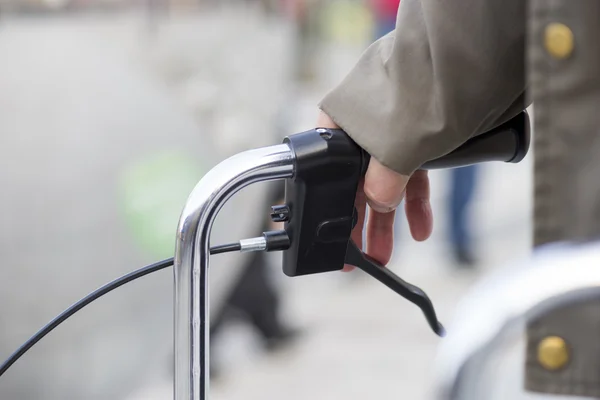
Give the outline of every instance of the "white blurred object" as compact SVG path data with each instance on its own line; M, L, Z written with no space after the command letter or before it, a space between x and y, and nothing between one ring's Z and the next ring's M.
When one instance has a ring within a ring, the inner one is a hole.
M69 0L44 0L42 1L48 8L55 9L59 9L63 8L69 4Z
M558 307L600 298L600 269L596 268L600 260L600 242L586 245L573 245L559 244L540 249L533 259L525 260L491 275L470 291L457 308L456 315L448 329L449 335L441 344L435 369L433 398L437 400L520 399L558 399L562 397L525 393L522 389L523 338L525 322Z

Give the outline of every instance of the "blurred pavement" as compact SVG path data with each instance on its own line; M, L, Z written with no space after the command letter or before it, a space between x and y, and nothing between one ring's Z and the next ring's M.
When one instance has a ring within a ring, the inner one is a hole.
M260 22L239 12L236 18L226 13L173 20L164 36L153 37L142 14L104 15L3 17L0 23L0 155L3 167L0 171L0 252L4 258L0 274L0 358L5 357L56 314L91 291L117 277L150 262L173 255L176 223L186 198L201 176L224 157L251 147L273 143L272 106L264 98L278 102L274 88L281 89L285 64L269 62L268 53L281 54L283 36L262 29ZM169 371L172 347L172 271L163 271L115 292L86 308L42 341L0 380L0 399L121 399L151 374ZM218 244L256 235L256 214L238 210L264 208L260 188L249 189L237 196L221 211L211 238ZM204 115L188 108L179 83L201 77L218 88L219 98L207 101L215 106ZM235 279L243 254L232 254L213 260L212 293L216 305ZM255 50L259 63L228 65L232 51L240 53ZM236 29L245 29L248 42L262 34L262 49L236 39Z
M2 143L7 157L17 146L24 155L29 144L38 142L39 153L5 163L6 180L30 162L29 181L8 189L3 198L4 251L26 243L27 235L18 244L12 227L18 226L18 203L32 195L40 159L50 172L56 162L41 150L54 150L62 130L72 133L95 126L94 133L112 135L110 140L124 140L119 146L107 148L93 142L75 141L77 146L87 143L87 150L62 148L73 165L81 165L101 154L124 161L149 132L153 132L149 148L159 148L175 140L164 133L177 132L185 149L200 145L194 135L213 146L214 154L207 154L204 167L247 148L276 143L284 135L311 128L320 96L343 75L360 53L360 48L321 49L320 75L326 77L306 89L283 85L289 70L287 48L289 27L260 19L253 13L237 12L225 28L223 19L182 17L160 25L154 35L147 35L144 19L139 16L84 21L88 36L73 36L66 21L55 20L44 24L4 21L0 25L0 44L4 53L16 55L10 63L3 62L0 85L0 121L4 121L3 133L20 126L20 132L34 131L39 137L20 136ZM274 258L273 277L281 281L286 319L305 331L294 347L270 357L257 351L253 335L244 327L233 327L218 344L219 354L228 367L222 379L213 383L213 400L329 399L426 399L430 369L439 339L431 333L420 311L359 271L348 274L336 273L291 279L284 277ZM116 319L113 306L150 297L155 290L165 291L153 301L160 304L160 312L137 313L146 325L127 327L127 335L118 338L126 348L134 337L147 339L137 352L147 353L160 343L153 357L132 363L135 352L121 354L116 350L103 359L116 363L123 357L122 369L148 367L147 373L136 373L136 377L150 382L128 400L164 400L172 398L169 370L171 274L166 272L137 287L122 289L111 301L85 310L86 317L61 327L62 335L45 344L55 352L41 353L50 368L57 351L72 344L64 333L78 326L77 348L87 347L85 324L97 319L110 326L95 333L108 335L111 327L126 325L127 313ZM38 231L37 244L55 235L52 249L25 258L31 269L10 276L9 286L20 288L43 276L46 281L59 282L58 277L42 268L50 250L56 256L51 265L72 265L62 273L77 273L79 262L93 256L94 247L109 249L94 269L82 270L62 287L58 283L40 297L61 299L43 309L31 299L46 285L32 285L24 301L36 313L4 344L12 348L55 313L91 289L152 258L131 250L130 238L124 233L78 248L77 255L58 257L92 237L81 237L79 229L73 227L64 238L51 230ZM531 210L531 155L520 165L486 164L475 207L476 238L483 273L528 254ZM435 221L434 236L424 244L410 241L406 229L391 267L405 279L425 289L436 306L442 322L450 321L455 304L477 277L477 273L452 270L445 240L445 172L431 173ZM138 82L111 92L102 109L92 112L83 101L76 86L95 85L84 92L102 94L112 78ZM71 81L68 92L35 73L40 66ZM88 227L118 223L115 218L92 214L84 225ZM68 221L70 213L85 215L82 208L66 202L56 220ZM52 116L60 108L73 107L81 118L75 125L64 112L58 121ZM2 312L6 324L16 322L14 298ZM110 123L110 101L123 108L116 125ZM122 255L124 259L112 269L100 271L100 265ZM70 186L80 183L76 175L69 182L67 170L57 172ZM79 61L61 60L61 54L81 53ZM47 53L22 52L23 47L35 45ZM232 206L226 213L236 218L245 212ZM49 182L38 203L56 188ZM249 53L242 57L232 49L235 44ZM123 77L121 67L125 64L136 66ZM234 53L244 63L230 63ZM38 205L40 219L48 209ZM105 125L94 123L94 118L104 119ZM89 193L97 199L103 191ZM97 377L96 385L104 384L102 377ZM23 358L21 372L28 371ZM220 224L222 236L228 227ZM6 203L17 210L8 212ZM285 132L273 129L285 125ZM100 346L95 352L108 352ZM127 137L123 132L137 132ZM160 326L156 333L150 326Z

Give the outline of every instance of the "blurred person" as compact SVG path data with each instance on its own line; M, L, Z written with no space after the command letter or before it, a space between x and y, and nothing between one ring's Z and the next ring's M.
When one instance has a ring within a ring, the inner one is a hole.
M145 0L144 2L146 14L146 21L149 34L154 35L158 33L159 26L161 18L163 18L169 13L170 1L166 0Z
M455 262L458 267L473 267L476 262L473 249L473 243L470 219L472 207L473 199L476 192L476 185L480 166L474 165L464 167L450 169L450 192L448 200L449 230L449 236Z
M248 0L252 3L260 3L260 5L265 14L274 16L277 15L280 10L280 6L279 1L281 0Z
M299 82L308 82L313 80L315 76L315 66L313 62L315 51L315 41L319 34L319 29L317 17L320 5L320 0L281 0L284 8L289 16L294 20L296 25L295 44L294 59L293 64L295 68L294 79Z
M449 217L448 232L448 238L452 248L452 254L457 267L473 267L476 261L474 256L470 220L470 214L472 202L475 193L478 173L480 167L476 165L450 169L450 190L447 207ZM377 40L394 31L400 0L369 0L375 19L375 39ZM399 229L397 228L394 233L399 237ZM400 222L397 217L396 223Z
M403 199L412 237L419 242L431 236L433 224L427 171L419 169L425 162L448 153L470 138L508 121L534 102L535 178L534 208L534 246L563 241L592 241L600 235L600 156L598 105L600 101L600 51L596 39L600 33L597 16L600 12L598 1L530 0L440 2L435 0L403 0L398 11L395 34L387 35L370 46L347 76L322 99L316 126L343 129L372 156L364 181L355 197L360 220L351 237L362 246L362 230L366 222L366 252L385 265L389 261L393 247L393 223L396 209ZM600 397L600 349L596 343L595 327L600 321L597 301L569 309L549 311L526 326L527 344L524 360L524 390L549 395ZM541 361L539 346L549 334L559 338L568 352L561 362L550 366ZM368 221L364 220L366 203L370 206Z
M397 11L401 0L369 0L369 4L375 20L375 38L378 39L393 31L395 27Z
M213 342L221 334L227 323L234 319L239 319L252 327L258 334L266 351L275 351L292 343L299 333L297 329L288 326L282 319L280 313L281 296L271 278L269 254L265 252L253 252L248 254L247 260L242 267L241 275L226 297L223 304L217 312L211 324L211 335ZM275 182L270 186L267 201L268 206L283 203L285 186L283 182ZM270 219L266 219L261 224L261 232L277 229L281 229L280 224L273 223ZM211 374L218 379L222 369L214 355L211 359Z

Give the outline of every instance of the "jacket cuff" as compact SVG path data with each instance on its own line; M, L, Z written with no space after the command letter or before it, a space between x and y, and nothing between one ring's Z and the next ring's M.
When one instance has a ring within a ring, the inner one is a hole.
M417 151L421 141L417 138L403 137L398 133L402 127L393 125L395 88L391 83L385 67L386 52L391 50L393 43L393 36L388 35L369 47L357 64L339 85L327 94L319 104L319 108L324 112L339 126L359 145L385 166L404 175L410 175L428 160L420 156L424 153Z

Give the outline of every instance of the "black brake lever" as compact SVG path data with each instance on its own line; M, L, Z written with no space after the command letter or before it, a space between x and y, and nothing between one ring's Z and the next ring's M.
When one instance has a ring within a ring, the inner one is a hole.
M352 240L349 240L344 263L355 266L368 274L398 294L419 307L422 311L427 321L434 332L441 337L445 336L445 330L442 324L439 322L433 305L427 294L420 288L409 283L400 278L389 269L385 267L369 256L362 252Z
M294 177L285 181L285 205L277 207L272 214L279 222L284 222L284 228L290 240L290 247L283 252L283 272L290 277L341 270L345 263L356 266L421 308L434 332L442 336L445 330L438 321L433 305L427 295L419 288L406 282L363 253L350 239L352 230L357 221L354 203L359 181L366 171L370 158L369 154L361 148L342 130L320 128L287 137L284 142L288 144L295 157ZM500 161L514 163L521 161L529 150L529 119L525 111L506 123L490 131L472 138L451 153L423 164L422 169L452 168L489 161Z

